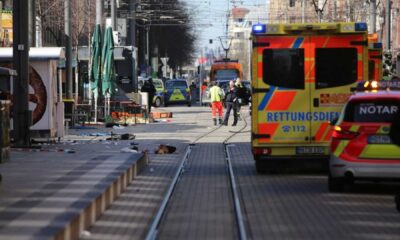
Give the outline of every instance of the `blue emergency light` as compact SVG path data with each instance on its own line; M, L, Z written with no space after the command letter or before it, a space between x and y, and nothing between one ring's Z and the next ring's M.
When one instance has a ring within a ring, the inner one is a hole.
M362 22L359 22L355 23L355 31L367 31L368 29L368 27L366 23Z
M261 34L266 32L266 25L264 24L255 24L254 26L253 24L252 30L253 34Z

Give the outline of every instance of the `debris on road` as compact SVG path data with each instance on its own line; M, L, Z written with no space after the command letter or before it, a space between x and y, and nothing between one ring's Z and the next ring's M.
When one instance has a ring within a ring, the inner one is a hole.
M158 148L155 150L155 154L170 154L175 152L176 151L176 147L162 144L160 144Z

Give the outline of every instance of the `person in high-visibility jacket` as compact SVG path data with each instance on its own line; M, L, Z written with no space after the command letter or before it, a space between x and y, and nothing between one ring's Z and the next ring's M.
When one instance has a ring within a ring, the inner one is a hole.
M222 89L214 82L211 82L212 87L210 89L208 93L209 97L211 101L212 113L212 117L214 125L217 125L217 110L218 112L219 120L219 124L223 124L222 123L223 110L222 101L224 97L224 93Z

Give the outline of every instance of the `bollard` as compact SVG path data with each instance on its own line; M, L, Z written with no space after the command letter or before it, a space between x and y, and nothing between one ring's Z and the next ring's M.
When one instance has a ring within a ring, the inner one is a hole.
M10 101L6 100L0 100L0 163L3 163L9 160L10 156L10 117L9 113L10 109Z

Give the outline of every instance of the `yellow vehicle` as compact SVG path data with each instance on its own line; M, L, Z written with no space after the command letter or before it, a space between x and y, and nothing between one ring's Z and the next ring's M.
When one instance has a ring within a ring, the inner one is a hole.
M212 64L210 72L210 81L226 81L235 80L239 77L241 79L243 79L243 74L242 65L236 60L227 59L223 59L223 60L216 61Z
M322 23L318 24L255 24L252 29L252 42L253 46L252 57L252 130L251 143L257 171L261 172L278 169L295 160L300 161L302 166L311 166L317 165L326 167L329 154L329 145L332 131L329 125L329 121L338 118L341 109L351 94L351 88L355 87L358 81L366 80L368 76L368 44L367 25L363 23Z
M368 50L368 70L369 68L368 80L373 80L378 81L382 80L382 68L383 54L382 43L378 42L378 38L377 34L370 34L368 37L368 41L369 45Z

